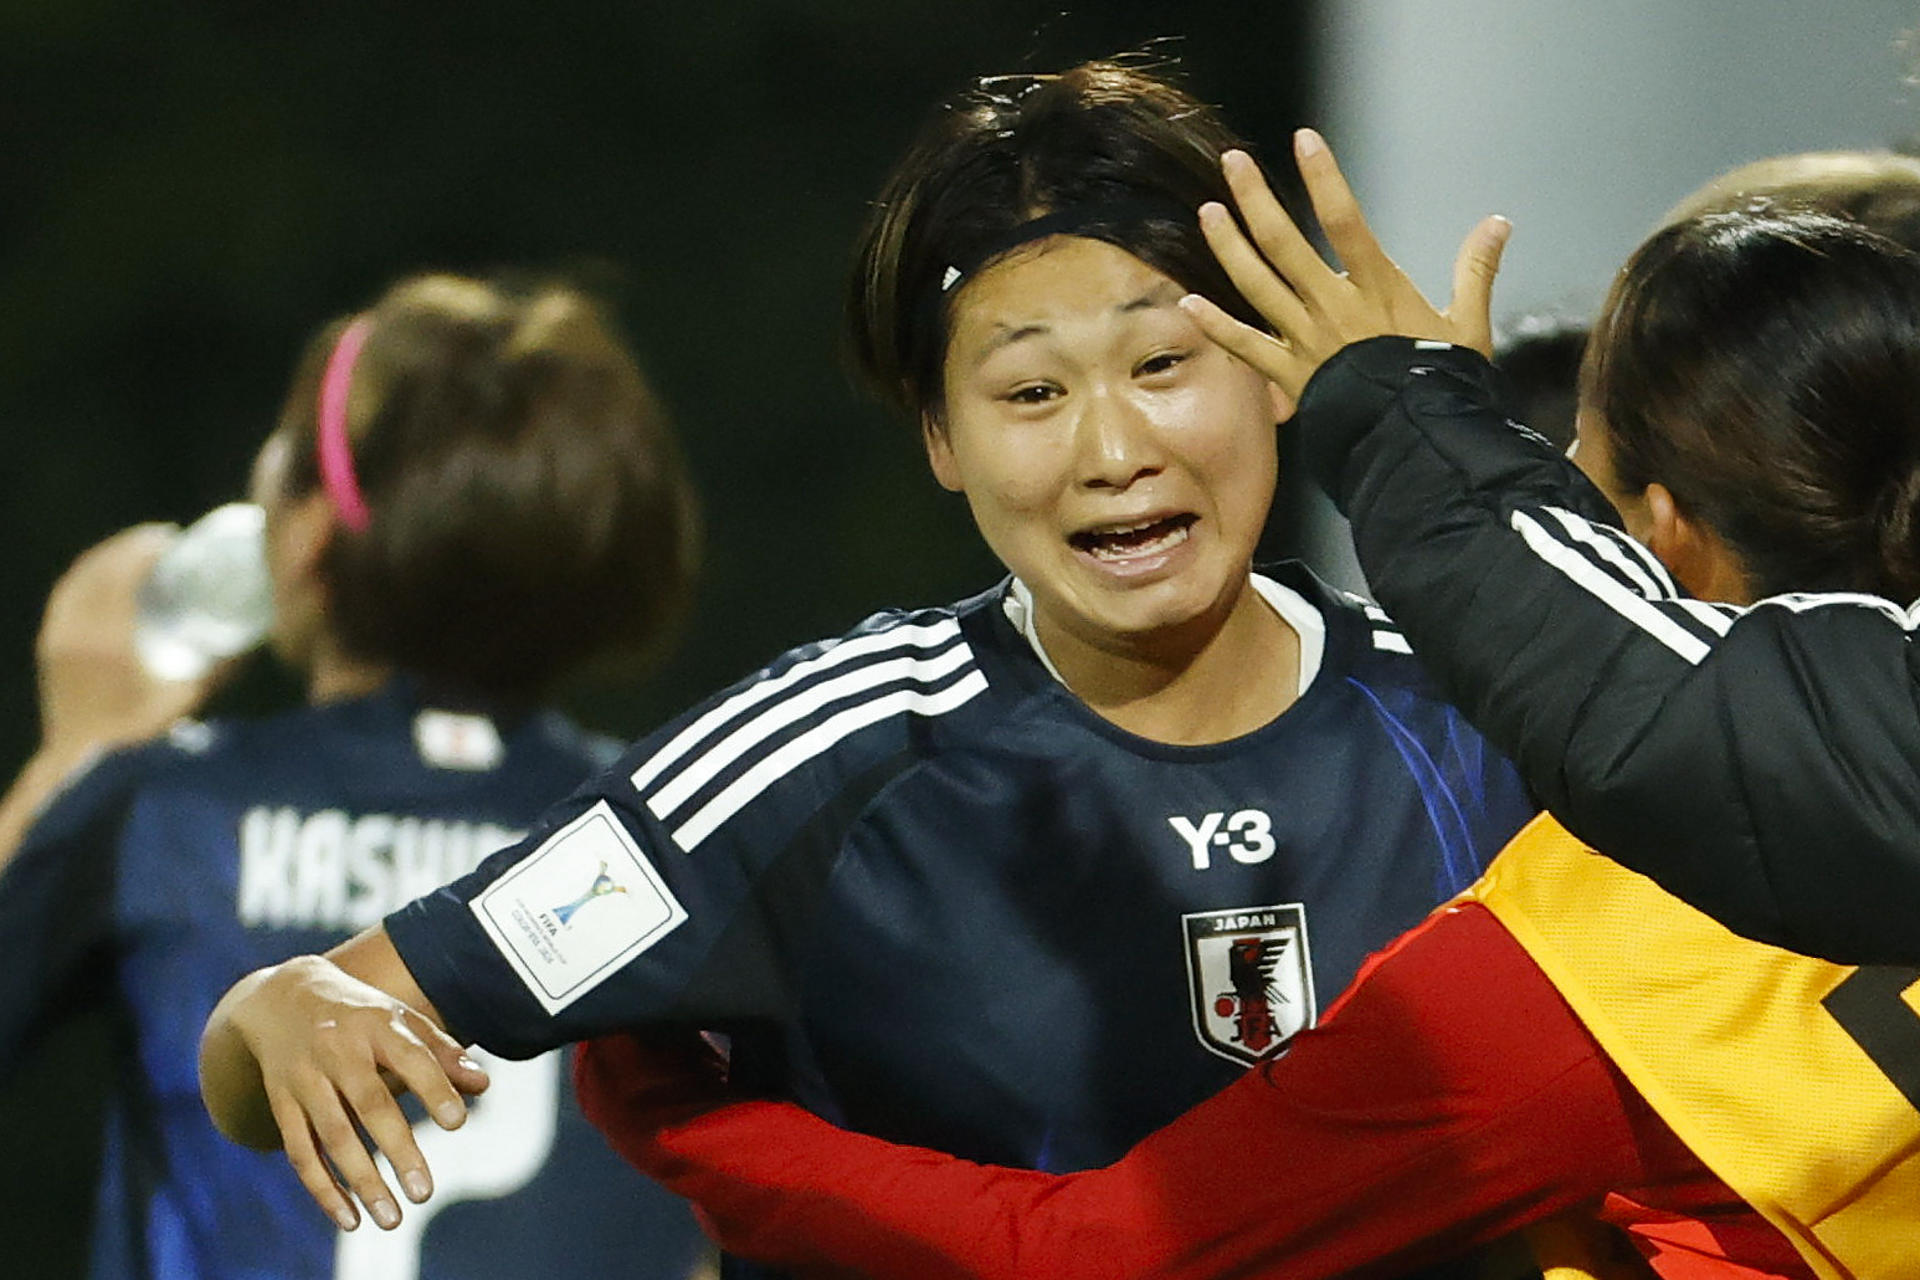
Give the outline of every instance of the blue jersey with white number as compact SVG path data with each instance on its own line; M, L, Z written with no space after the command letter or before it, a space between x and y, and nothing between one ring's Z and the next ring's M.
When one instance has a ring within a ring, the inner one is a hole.
M112 1000L123 1020L90 1263L93 1277L318 1280L483 1280L531 1275L684 1278L701 1250L697 1229L679 1202L619 1162L573 1107L560 1056L497 1064L493 1086L458 1134L417 1126L436 1179L436 1197L389 1234L368 1225L344 1236L312 1202L281 1155L250 1152L219 1137L198 1100L197 1036L218 997L243 974L295 954L326 949L517 838L543 805L566 793L613 754L554 716L538 715L514 725L422 707L402 680L373 697L252 721L179 727L168 740L106 757L68 787L39 818L0 882L0 928L9 959L0 969L0 1065L19 1051L39 1025L80 1000Z
M1320 668L1294 704L1267 727L1220 745L1177 747L1141 739L1099 718L1057 681L1010 616L1006 586L950 608L878 615L838 640L798 649L639 743L614 768L541 819L527 841L388 919L388 930L423 989L456 1030L507 1056L635 1024L673 1022L731 1035L736 1071L856 1130L997 1163L1064 1171L1108 1162L1312 1021L1365 957L1471 881L1534 809L1510 767L1433 691L1387 616L1289 566L1262 593L1325 623Z

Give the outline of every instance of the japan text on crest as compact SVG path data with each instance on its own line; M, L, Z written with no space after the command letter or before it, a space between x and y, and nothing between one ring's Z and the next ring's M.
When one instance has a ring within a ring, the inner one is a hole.
M1247 1065L1266 1057L1302 1028L1314 1025L1316 1010L1303 905L1291 903L1183 915L1195 1032L1204 1046L1222 1056Z

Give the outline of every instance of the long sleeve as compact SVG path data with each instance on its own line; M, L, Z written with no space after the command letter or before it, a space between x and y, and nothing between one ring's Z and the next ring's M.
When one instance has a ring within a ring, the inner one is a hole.
M1535 793L1573 833L1744 935L1846 963L1920 963L1920 651L1911 642L1920 611L1866 595L1781 596L1742 610L1684 599L1655 560L1613 527L1617 517L1568 462L1499 412L1490 368L1472 351L1384 337L1349 346L1316 374L1295 417L1307 463L1353 522L1361 562L1373 589L1447 693L1518 766Z
M0 971L0 1079L10 1074L46 1022L107 994L119 841L136 791L160 748L146 747L106 755L64 783L25 833L17 855L0 874L0 938L6 939Z
M1067 1176L989 1167L840 1130L792 1105L758 1101L724 1104L712 1076L687 1057L616 1037L585 1045L575 1067L584 1110L629 1160L696 1203L727 1250L812 1274L988 1280L1020 1276L1297 1277L1395 1273L1488 1240L1573 1205L1595 1205L1607 1190L1700 1177L1697 1165L1620 1079L1526 954L1481 908L1449 910L1375 960L1322 1027L1302 1033L1285 1056L1252 1071L1106 1168Z

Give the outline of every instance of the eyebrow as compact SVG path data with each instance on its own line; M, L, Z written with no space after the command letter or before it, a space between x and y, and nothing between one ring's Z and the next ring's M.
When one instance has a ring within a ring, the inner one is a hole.
M1144 293L1115 307L1114 314L1121 315L1173 305L1186 291L1176 282L1169 280L1156 285ZM1034 323L1013 327L1004 326L986 340L974 362L975 368L1000 349L1017 342L1050 332L1050 326L1043 324Z

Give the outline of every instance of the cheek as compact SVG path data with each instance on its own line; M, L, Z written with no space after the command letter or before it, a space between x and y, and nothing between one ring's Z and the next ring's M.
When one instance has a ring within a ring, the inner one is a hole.
M1252 385L1235 384L1227 391L1198 389L1178 395L1168 411L1169 437L1180 439L1182 452L1195 472L1207 477L1223 499L1256 500L1263 508L1270 501L1277 472L1277 430L1263 382Z
M957 432L951 442L956 474L978 519L1018 516L1048 508L1057 497L1069 468L1068 450L1055 433L1037 429L1034 424L1001 424Z

